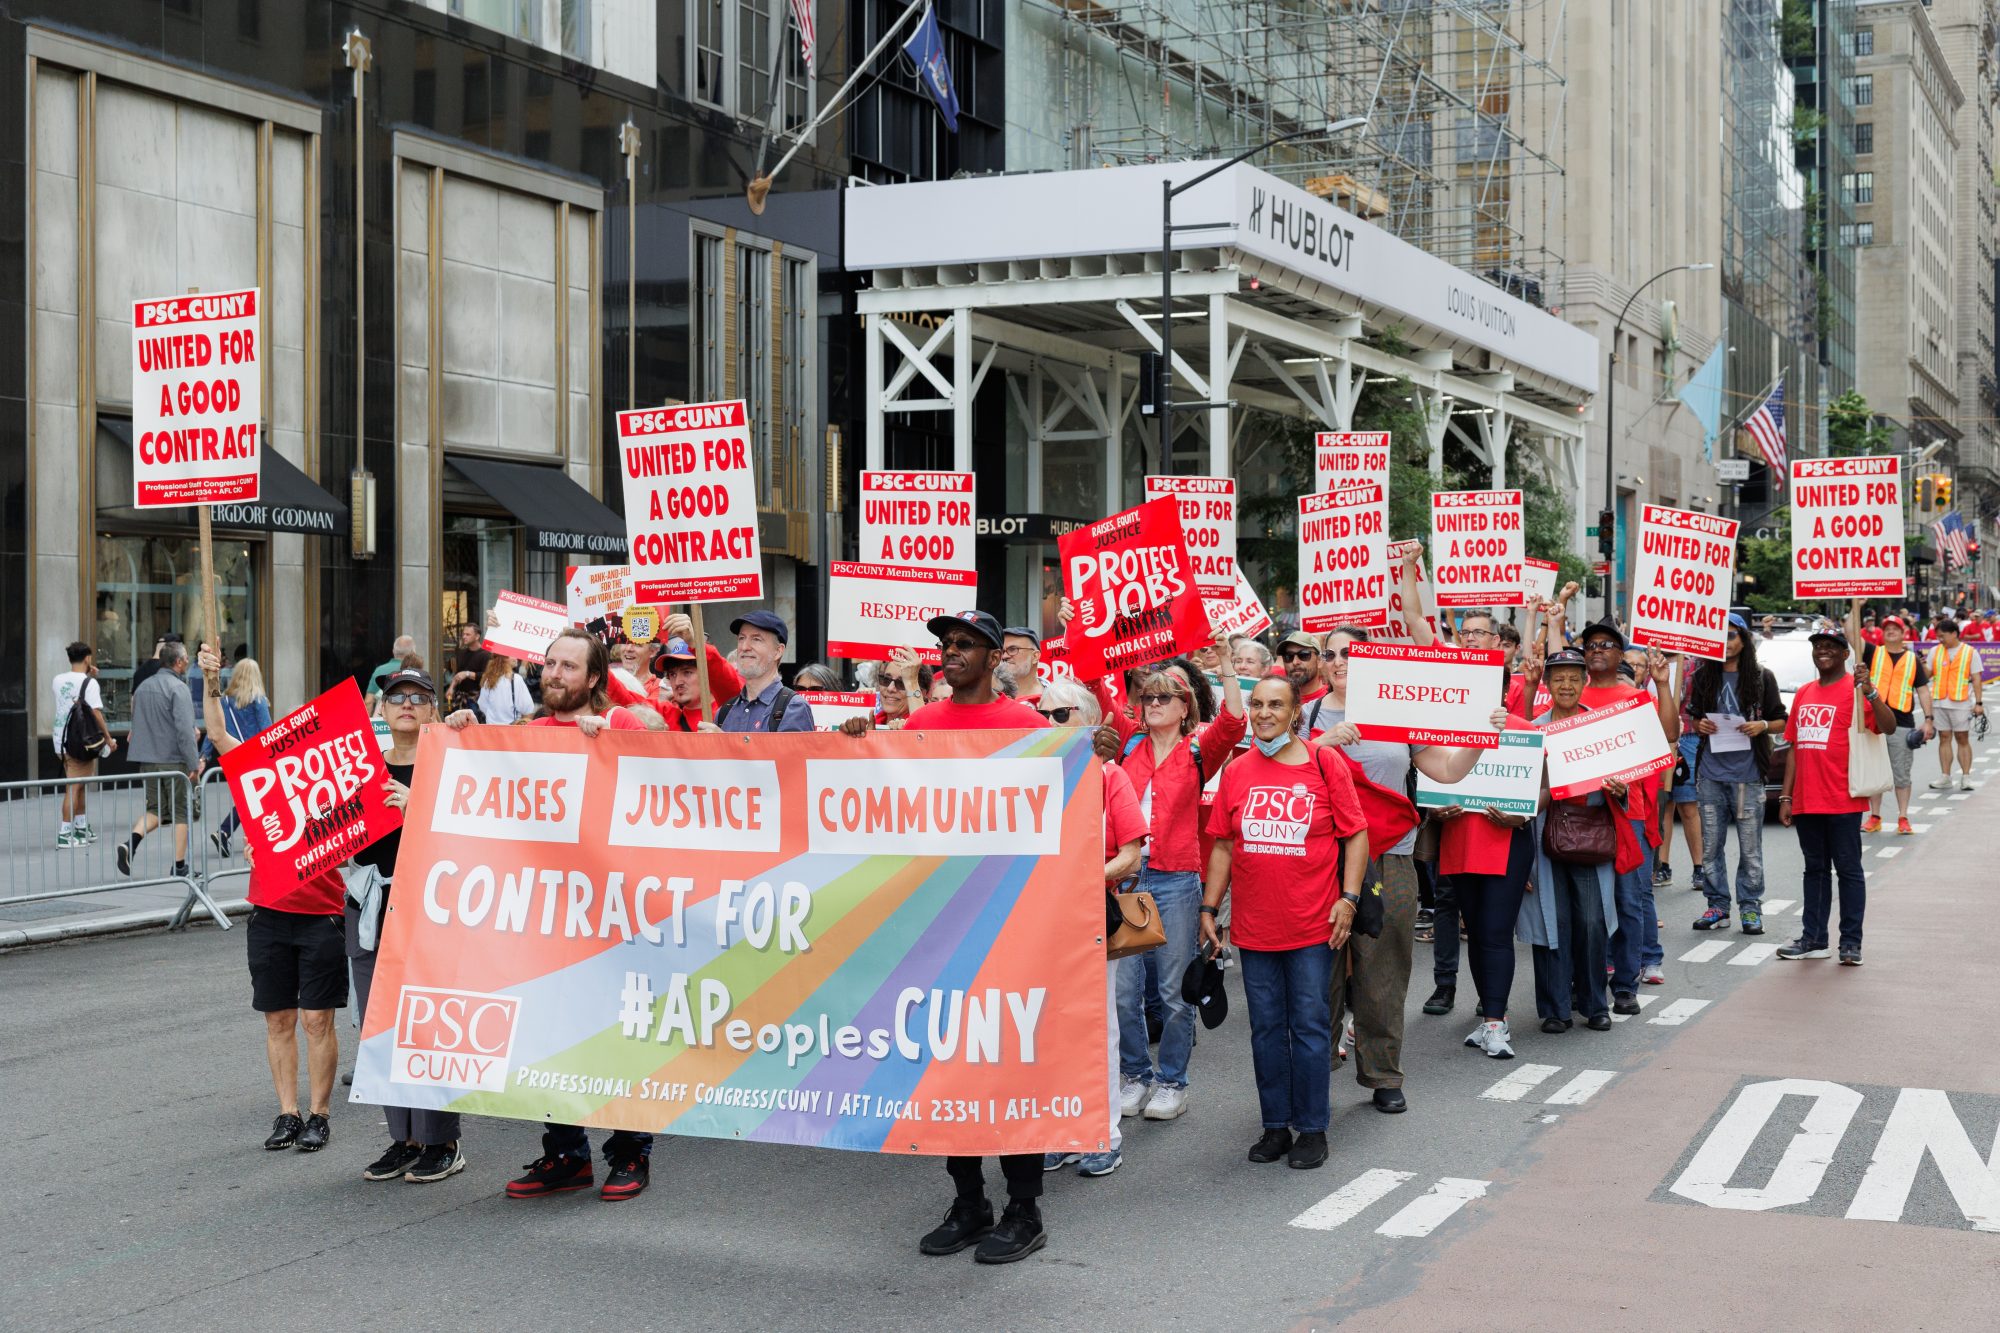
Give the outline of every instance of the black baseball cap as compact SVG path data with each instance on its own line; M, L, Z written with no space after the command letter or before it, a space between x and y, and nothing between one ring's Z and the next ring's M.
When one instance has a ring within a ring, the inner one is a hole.
M934 617L927 622L926 627L929 632L941 639L954 627L970 630L984 638L995 648L1002 646L1004 633L995 616L981 610L967 610L961 612Z
M1543 665L1544 678L1550 672L1559 667L1573 667L1583 671L1588 669L1583 653L1571 648L1562 648L1549 653Z
M1586 627L1577 637L1576 642L1580 645L1593 634L1598 633L1608 634L1616 640L1619 651L1624 651L1629 646L1626 637L1616 624L1607 618Z
M788 643L789 631L784 620L772 611L758 610L747 613L733 620L730 625L730 633L739 634L745 626L761 629L773 634L782 645Z
M1032 628L1027 626L1009 626L1002 630L1003 635L1009 637L1022 637L1028 639L1039 648L1040 642L1040 634Z
M437 689L431 676L425 671L405 668L392 673L381 680L381 693L386 696L396 690L400 686L413 686L430 695L435 699L437 695Z
M1809 642L1824 639L1835 641L1845 647L1851 646L1848 637L1843 629L1835 627L1816 630L1809 635Z
M1221 1024L1227 1017L1227 996L1223 981L1224 972L1218 961L1198 954L1189 964L1183 975L1180 989L1184 1002L1194 1007L1205 1027L1211 1029Z

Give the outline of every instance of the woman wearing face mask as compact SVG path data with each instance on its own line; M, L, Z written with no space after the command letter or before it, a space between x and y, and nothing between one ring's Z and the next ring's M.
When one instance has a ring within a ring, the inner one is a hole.
M1297 683L1275 675L1259 681L1251 693L1248 716L1254 750L1234 760L1223 775L1209 824L1216 841L1209 865L1200 918L1201 938L1210 949L1221 946L1215 918L1227 896L1233 898L1232 936L1241 964L1263 1128L1248 1157L1261 1164L1285 1157L1292 1168L1315 1169L1326 1161L1333 1026L1330 1002L1333 958L1352 930L1369 855L1369 833L1345 762L1306 744L1293 731L1300 704Z

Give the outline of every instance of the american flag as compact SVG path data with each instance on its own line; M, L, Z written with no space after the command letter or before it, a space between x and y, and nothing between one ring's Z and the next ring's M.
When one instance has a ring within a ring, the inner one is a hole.
M1763 457L1777 482L1782 483L1786 470L1786 449L1784 383L1781 375L1765 400L1746 422L1745 427L1758 443Z
M790 10L800 34L802 53L805 69L809 72L813 69L816 40L813 8L814 0L790 0Z
M1961 515L1955 511L1946 514L1931 525L1938 549L1946 553L1950 567L1955 568L1967 565L1971 560L1970 542L1966 525Z

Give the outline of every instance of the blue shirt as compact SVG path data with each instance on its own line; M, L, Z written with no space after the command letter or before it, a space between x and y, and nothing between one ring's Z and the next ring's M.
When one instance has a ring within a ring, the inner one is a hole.
M784 686L781 678L775 677L762 691L752 697L747 691L729 704L718 724L724 732L736 734L766 731L772 705L778 692ZM810 705L794 693L777 730L787 732L808 732L815 729Z
M1756 765L1753 751L1746 749L1736 751L1718 752L1711 745L1707 747L1699 775L1714 783L1760 783L1762 779ZM1730 714L1741 714L1737 685L1739 673L1727 670L1723 675L1715 711Z

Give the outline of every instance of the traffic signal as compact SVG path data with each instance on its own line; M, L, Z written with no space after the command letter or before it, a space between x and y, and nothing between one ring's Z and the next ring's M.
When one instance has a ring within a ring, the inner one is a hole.
M1928 511L1934 508L1933 497L1933 479L1927 476L1923 476L1916 479L1916 507L1921 511Z
M1607 509L1599 511L1597 524L1598 548L1601 555L1608 559L1615 551L1615 517L1612 510Z
M1939 476L1935 480L1937 507L1941 509L1950 509L1952 505L1953 480L1947 476Z
M1155 416L1160 398L1160 359L1157 353L1150 351L1141 351L1139 361L1139 411L1144 416Z

